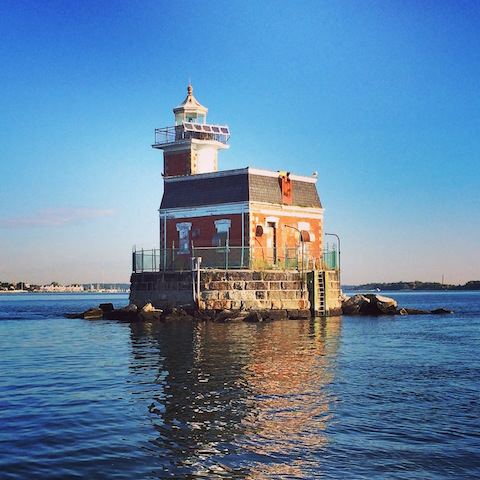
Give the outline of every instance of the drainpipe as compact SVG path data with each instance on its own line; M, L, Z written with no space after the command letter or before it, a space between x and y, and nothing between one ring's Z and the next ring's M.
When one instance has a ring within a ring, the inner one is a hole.
M244 213L244 207L242 204L241 211L241 233L242 237L241 246L241 266L243 269L244 265L244 239L245 241L244 232L245 228Z
M193 301L196 302L196 298L195 279L195 258L193 257L191 257L191 264L192 282L192 289Z
M200 278L201 272L200 267L202 259L202 257L197 257L197 306L199 306L200 296Z

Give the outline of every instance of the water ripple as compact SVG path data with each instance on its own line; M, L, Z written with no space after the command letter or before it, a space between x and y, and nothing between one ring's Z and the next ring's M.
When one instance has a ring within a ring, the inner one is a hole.
M480 323L469 302L460 316L404 318L333 318L308 321L280 321L262 324L224 324L200 323L131 324L102 321L66 320L59 312L77 310L86 300L47 301L40 299L21 309L21 302L0 300L0 477L8 479L61 478L198 478L220 479L309 478L431 479L479 477L480 454L479 397L480 361L477 354Z

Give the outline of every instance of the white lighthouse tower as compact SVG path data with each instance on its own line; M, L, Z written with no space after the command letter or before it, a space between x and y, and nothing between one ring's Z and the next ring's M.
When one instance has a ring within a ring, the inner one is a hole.
M155 142L151 147L164 151L164 177L192 175L217 171L217 159L218 151L229 148L228 142L230 135L228 126L206 124L206 116L208 109L200 104L193 95L193 89L190 84L187 90L188 94L183 103L172 110L175 115L175 125L171 127L166 127L155 130Z

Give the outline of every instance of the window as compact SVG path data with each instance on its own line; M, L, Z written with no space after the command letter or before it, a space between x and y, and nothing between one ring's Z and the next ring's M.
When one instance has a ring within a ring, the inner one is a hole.
M227 245L229 241L229 231L231 224L231 219L223 219L215 221L215 226L217 231L215 235L213 236L212 241L212 246L218 247L222 247Z
M228 236L228 232L218 232L213 236L212 241L212 246L219 247L225 247L227 244Z
M176 225L177 230L179 233L179 243L178 254L190 254L190 232L192 224L188 222L183 222Z

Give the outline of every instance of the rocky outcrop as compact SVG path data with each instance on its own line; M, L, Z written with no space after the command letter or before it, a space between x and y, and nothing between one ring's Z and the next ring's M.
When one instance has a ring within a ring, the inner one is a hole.
M311 319L311 313L309 309L267 309L253 308L249 310L243 309L207 309L203 310L197 309L172 308L163 310L154 307L150 302L140 308L133 304L117 309L111 304L102 304L97 308L92 308L82 313L66 315L70 318L80 318L92 320L101 319L107 319L132 322L173 321L211 321L225 323L225 322L244 321L253 323L285 319ZM408 308L398 308L398 304L394 299L376 294L357 294L352 297L342 296L342 315L367 315L371 316L386 315L452 314L451 310L441 308L430 311Z
M256 322L277 320L284 319L309 319L311 316L310 311L306 309L278 310L271 309L267 310L257 309L248 311L244 310L221 309L215 310L207 310L174 308L163 310L154 307L149 303L139 309L134 303L118 309L110 308L110 304L103 304L99 307L90 309L82 313L66 315L70 318L81 318L93 320L102 319L106 319L133 322L144 322L161 321L165 322L174 321L212 321L222 323L237 321Z
M453 311L442 308L430 311L407 308L402 308L398 309L398 304L394 299L376 294L357 294L352 297L344 296L342 298L342 314L347 315L368 315L372 316L383 315L407 315L430 314L449 314Z
M89 319L99 319L103 318L103 310L100 308L91 308L83 313L80 318Z

